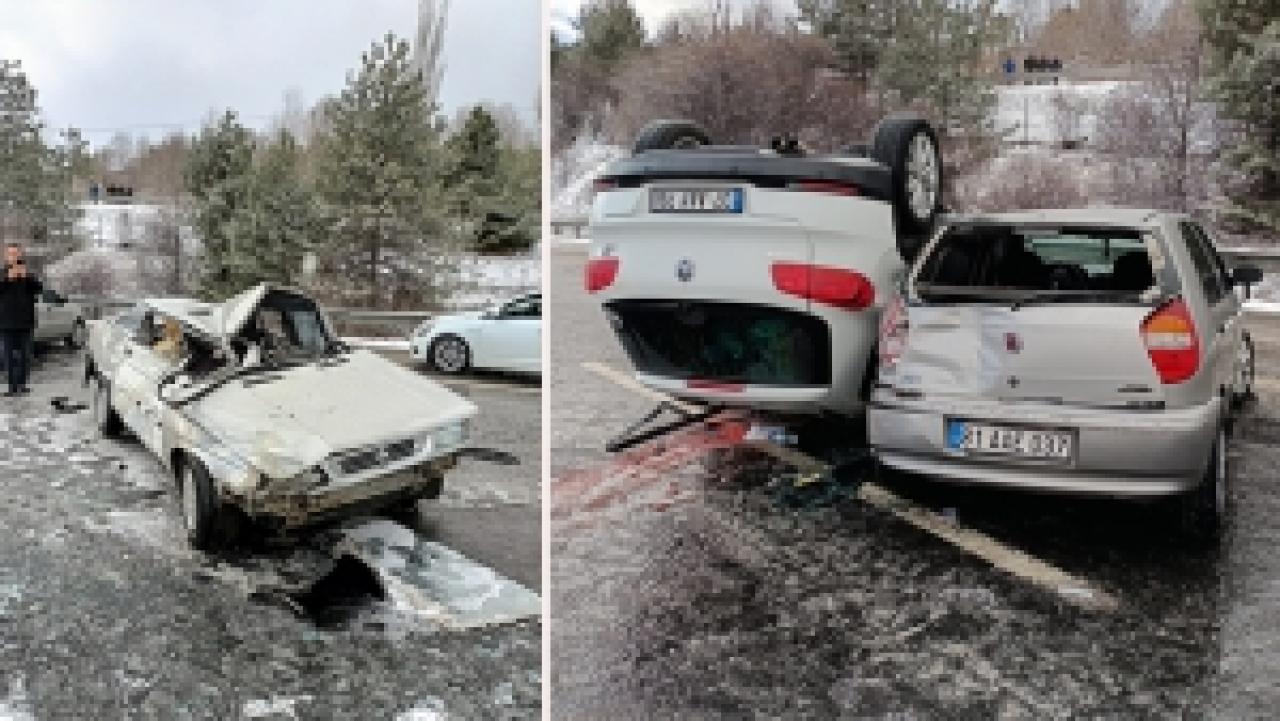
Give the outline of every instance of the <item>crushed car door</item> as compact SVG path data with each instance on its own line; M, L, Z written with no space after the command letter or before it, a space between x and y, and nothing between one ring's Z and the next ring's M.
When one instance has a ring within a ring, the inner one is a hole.
M1213 369L1215 387L1222 388L1232 385L1237 357L1236 350L1242 342L1242 330L1239 320L1239 300L1235 294L1225 264L1214 248L1211 240L1199 224L1183 221L1181 227L1195 271L1203 290L1210 324L1202 331L1206 342L1205 359L1207 366Z
M160 397L159 390L162 380L177 364L173 352L165 346L168 341L163 335L155 317L149 314L144 320L138 334L126 341L114 381L113 400L122 419L148 449L155 453L163 453L163 402Z

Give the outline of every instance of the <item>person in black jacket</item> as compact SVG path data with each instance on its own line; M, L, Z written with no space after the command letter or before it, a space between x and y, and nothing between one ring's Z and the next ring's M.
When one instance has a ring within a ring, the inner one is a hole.
M4 250L4 269L0 279L0 350L3 354L8 380L8 391L6 395L12 396L29 392L27 385L33 332L36 322L36 300L42 290L42 284L28 269L23 258L22 248L16 244L8 244Z

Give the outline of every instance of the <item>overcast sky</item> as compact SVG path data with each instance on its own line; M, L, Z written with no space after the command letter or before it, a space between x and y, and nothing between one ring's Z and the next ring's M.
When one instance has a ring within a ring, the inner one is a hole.
M390 30L411 41L416 27L417 0L206 0L199 2L164 0L133 0L129 3L85 0L0 0L0 58L19 59L39 91L39 102L49 126L81 126L93 143L105 143L116 129L159 136L167 130L156 125L171 124L194 130L210 111L230 107L240 112L246 123L259 127L282 108L284 92L295 88L307 104L342 89L347 71L358 66L360 53ZM445 41L446 71L440 98L446 112L480 101L511 102L529 123L536 118L542 32L539 0L454 0L451 4Z
M712 6L711 0L632 0L633 5L641 15L649 33L654 32L665 18L675 12L685 10L706 8ZM551 10L551 26L558 32L570 38L574 34L570 25L570 20L577 16L579 9L587 0L550 0ZM795 12L796 5L795 0L773 0L774 5L786 12ZM742 7L752 4L755 0L730 0L730 5Z

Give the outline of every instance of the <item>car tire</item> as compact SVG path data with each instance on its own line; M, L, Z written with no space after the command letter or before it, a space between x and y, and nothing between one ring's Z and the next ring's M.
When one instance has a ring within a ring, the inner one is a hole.
M471 366L471 351L466 341L458 335L443 335L432 342L428 350L428 361L431 367L438 372L448 374L459 374L465 372Z
M1182 530L1187 539L1196 545L1209 545L1216 542L1228 521L1230 506L1228 457L1227 452L1228 435L1225 424L1218 429L1204 476L1196 487L1183 494L1179 499L1179 513Z
M84 347L87 336L87 327L82 319L77 319L74 324L72 331L65 339L66 346L74 351Z
M871 151L871 158L890 169L891 185L891 198L900 251L906 260L913 260L925 238L934 228L941 213L944 175L940 145L936 131L923 117L911 115L892 115L880 121L874 130Z
M645 126L637 135L632 148L632 153L638 155L651 150L680 149L689 149L711 144L710 137L702 127L692 121L682 120L656 120Z
M1255 397L1255 391L1254 387L1256 362L1255 347L1250 335L1246 333L1242 337L1243 343L1239 351L1241 368L1236 387L1232 389L1232 405L1234 409L1239 410Z
M94 374L90 379L92 408L92 415L96 429L101 437L108 438L118 437L124 428L120 416L111 403L109 383L99 375Z
M224 537L225 530L221 521L219 505L210 474L203 464L197 458L187 457L180 461L177 469L178 483L178 497L183 523L189 543L197 550L208 551L216 549Z

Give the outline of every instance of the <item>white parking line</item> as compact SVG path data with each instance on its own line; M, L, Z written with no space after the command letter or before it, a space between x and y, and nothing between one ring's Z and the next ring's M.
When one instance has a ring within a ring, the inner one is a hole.
M901 520L987 562L996 568L1045 589L1078 607L1100 610L1115 610L1119 603L1114 597L1092 586L1089 582L978 531L964 527L906 499L873 482L864 482L859 488L858 496L862 501L892 514ZM673 399L662 393L643 386L632 377L601 363L583 362L582 367L616 384L652 399L669 401L688 411L703 410L698 406ZM795 467L803 473L821 474L830 469L829 465L797 450L766 441L750 441L749 445Z

